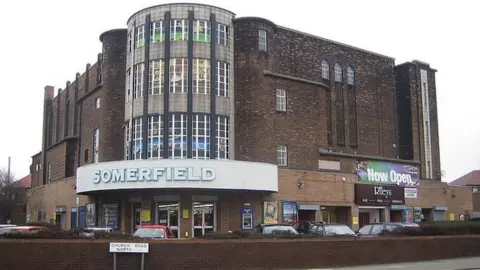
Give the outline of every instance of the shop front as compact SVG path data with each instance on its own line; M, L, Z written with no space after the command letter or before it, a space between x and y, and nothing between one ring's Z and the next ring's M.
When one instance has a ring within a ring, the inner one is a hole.
M383 185L361 184L356 183L355 186L355 202L358 206L359 214L358 222L360 227L373 223L384 222L389 221L388 214L391 207L397 205L405 205L404 187L388 185L382 186Z
M175 235L180 238L200 236L215 231L242 230L252 230L253 224L262 222L262 198L278 191L278 177L277 166L269 164L234 161L202 160L141 160L98 163L80 167L77 173L77 193L90 196L94 202L87 210L87 224L90 219L90 225L114 227L119 230L130 233L142 225L157 224L169 226Z

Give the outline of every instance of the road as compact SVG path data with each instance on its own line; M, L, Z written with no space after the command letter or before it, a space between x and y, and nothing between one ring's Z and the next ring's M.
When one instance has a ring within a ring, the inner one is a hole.
M309 269L310 270L391 270L445 270L469 270L480 269L480 257L473 257L471 258L452 259L446 260L441 260L420 262L408 263L389 264L383 265L374 265L354 267L336 268L331 268Z

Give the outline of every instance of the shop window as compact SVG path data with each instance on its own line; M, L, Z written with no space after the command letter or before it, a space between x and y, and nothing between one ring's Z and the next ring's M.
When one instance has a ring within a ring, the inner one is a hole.
M229 118L225 116L220 116L218 117L217 118L217 134L216 138L217 148L217 156L216 154L217 159L229 159Z
M210 156L210 115L194 115L193 123L192 138L193 139L192 146L193 151L192 152L192 157L196 159L208 159Z
M199 20L195 20L193 23L193 37L194 41L205 42L210 42L211 38L211 30L210 23L209 21Z
M187 114L172 114L171 118L169 122L169 157L174 159L179 158L187 158Z
M206 94L206 95L210 94L210 60L206 59L193 59L193 93L200 94Z
M150 95L154 95L163 94L164 78L164 61L162 60L152 60L154 61L150 61L149 70L149 93Z
M188 38L188 21L186 20L171 20L170 23L170 40L174 41L187 40Z
M160 114L155 116L150 116L148 119L148 130L147 153L147 157L150 159L159 159L163 157L163 129L164 125L163 118Z
M186 93L188 88L188 62L186 58L174 58L170 60L170 93Z

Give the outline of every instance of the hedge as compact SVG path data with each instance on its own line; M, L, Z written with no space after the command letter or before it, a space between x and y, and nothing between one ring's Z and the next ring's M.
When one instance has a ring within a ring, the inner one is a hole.
M74 229L70 230L47 230L37 231L33 233L32 232L12 233L8 233L3 235L4 238L27 239L126 239L138 239L138 237L118 232L107 233L102 231L88 232L86 233L92 233L91 237L87 237L81 234L87 232L81 229L80 229Z

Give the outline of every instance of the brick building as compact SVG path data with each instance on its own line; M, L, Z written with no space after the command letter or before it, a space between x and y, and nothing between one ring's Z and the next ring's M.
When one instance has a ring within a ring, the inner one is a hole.
M199 4L167 4L139 10L127 20L127 28L108 31L101 35L102 51L96 64L87 66L86 71L54 96L54 87L45 87L44 123L42 151L32 157L32 172L31 215L41 221L54 221L66 228L76 226L112 226L131 233L139 224L169 224L180 237L191 237L211 231L250 230L252 224L267 222L289 222L297 218L347 224L355 228L368 223L392 220L418 220L421 214L432 220L442 220L471 209L471 190L458 187L451 188L441 182L435 88L435 71L423 62L415 61L396 66L392 58L280 26L266 19L254 17L236 18L232 12L216 7Z

